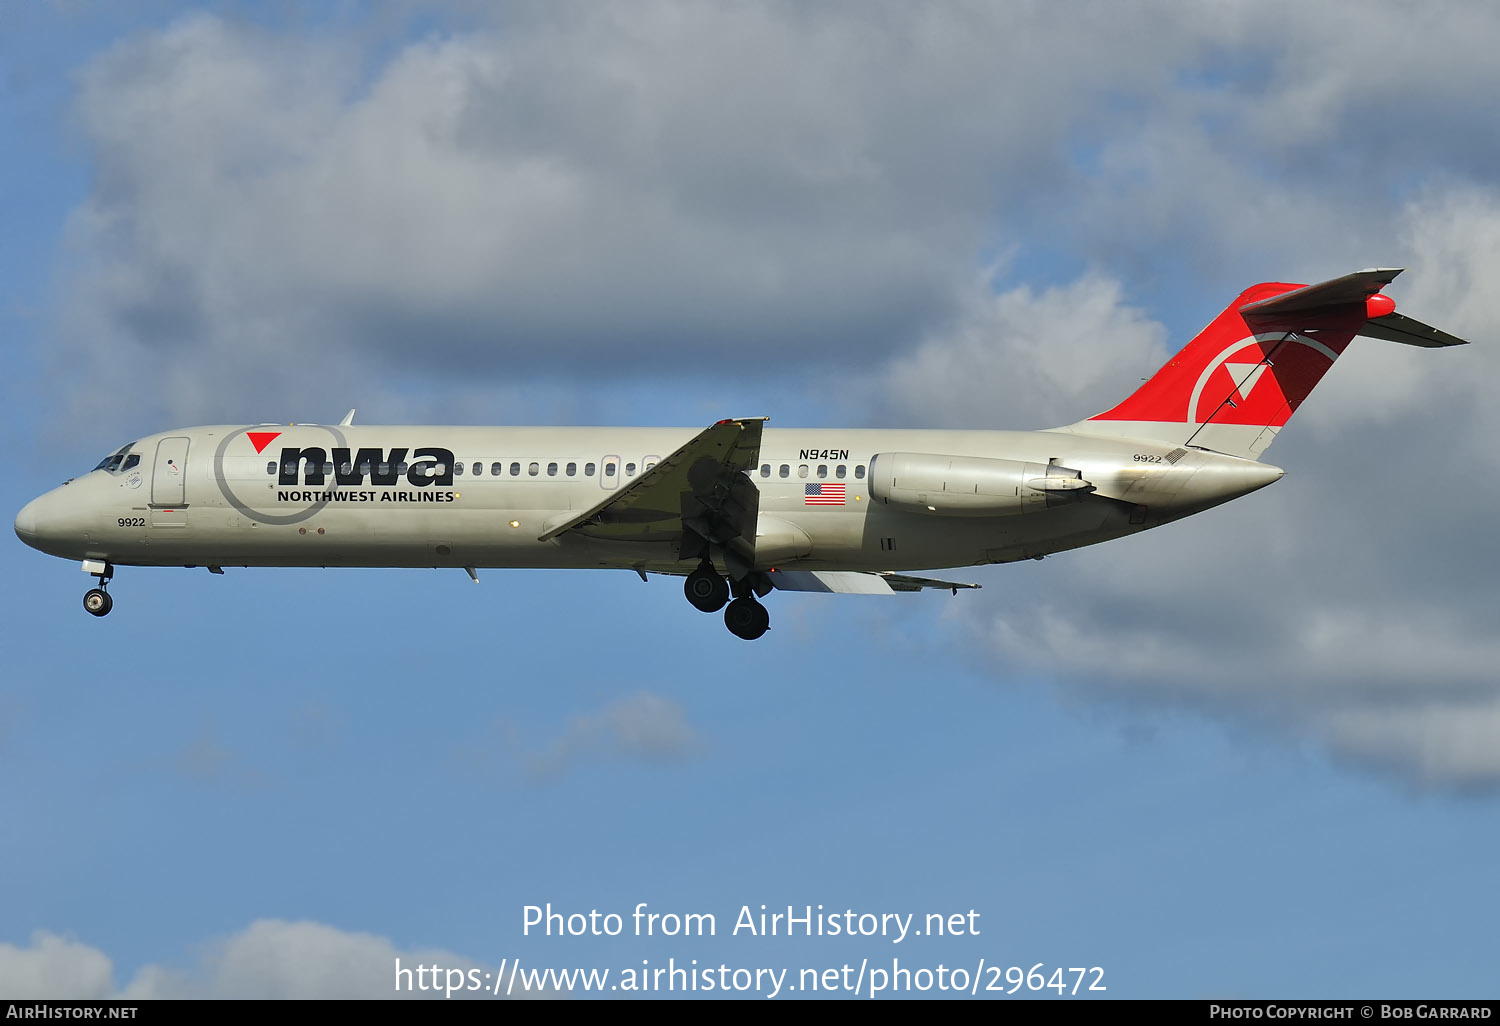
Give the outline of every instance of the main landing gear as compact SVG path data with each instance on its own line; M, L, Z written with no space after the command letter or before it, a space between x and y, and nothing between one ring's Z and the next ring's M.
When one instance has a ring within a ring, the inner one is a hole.
M725 623L730 632L745 640L755 640L765 634L769 627L769 614L765 607L752 595L747 594L730 602L725 610Z
M750 578L763 576L753 574L732 584L719 574L711 562L706 560L686 578L684 589L688 601L702 612L714 612L723 608L726 627L736 636L746 640L754 640L765 634L769 627L769 613L755 596L767 594L769 587L757 587ZM735 597L730 601L731 591Z
M684 589L688 601L697 609L704 612L715 612L724 607L730 596L730 588L726 579L717 572L711 563L705 560L697 569L686 578Z
M113 603L111 597L107 592L107 586L113 575L113 566L106 563L100 571L93 573L99 582L99 586L86 592L83 600L84 610L97 617L103 617L111 611Z

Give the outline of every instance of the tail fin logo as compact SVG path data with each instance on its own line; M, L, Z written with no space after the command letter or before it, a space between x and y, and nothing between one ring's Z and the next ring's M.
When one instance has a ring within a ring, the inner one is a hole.
M1250 364L1226 362L1224 366L1230 373L1232 381L1237 382L1236 389L1242 399L1248 400L1252 391L1267 367L1265 363Z
M1207 362L1189 396L1184 416L1186 423L1219 423L1282 426L1338 357L1339 350L1308 336L1275 332L1240 338Z

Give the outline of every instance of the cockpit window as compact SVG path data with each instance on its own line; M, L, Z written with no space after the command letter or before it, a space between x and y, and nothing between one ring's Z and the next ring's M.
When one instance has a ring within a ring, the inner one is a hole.
M127 455L135 443L133 442L124 446L98 463L93 470L104 470L111 473L120 471ZM139 457L131 457L135 461L129 465L134 466L139 463Z
M131 453L126 459L121 468L122 472L131 470L140 464L140 455Z

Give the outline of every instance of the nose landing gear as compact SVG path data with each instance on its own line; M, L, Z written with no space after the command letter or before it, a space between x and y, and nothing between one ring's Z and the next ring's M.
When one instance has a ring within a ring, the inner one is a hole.
M99 580L99 587L88 590L83 599L83 604L86 611L97 617L103 617L111 611L113 603L111 597L107 592L107 586L113 575L113 566L107 563L93 575Z

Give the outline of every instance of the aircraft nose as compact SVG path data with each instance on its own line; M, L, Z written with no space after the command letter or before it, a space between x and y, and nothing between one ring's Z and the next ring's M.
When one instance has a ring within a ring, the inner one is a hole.
M21 509L15 519L14 526L15 532L22 541L29 545L34 546L39 533L38 520L38 507L41 500L33 500Z

